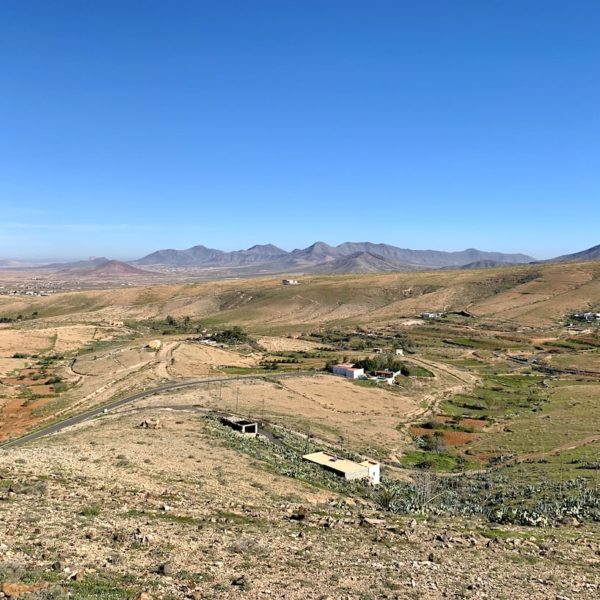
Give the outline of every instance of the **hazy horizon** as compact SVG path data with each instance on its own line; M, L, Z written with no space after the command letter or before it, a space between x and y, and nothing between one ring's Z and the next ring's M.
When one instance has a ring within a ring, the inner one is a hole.
M539 260L545 260L568 254L576 253L600 244L600 239L585 246L575 245L564 246L555 252L542 254L529 251L525 246L515 245L514 239L510 247L503 247L479 246L467 243L441 247L436 246L432 243L415 246L410 246L397 241L374 239L342 239L331 241L327 239L307 239L307 241L294 245L281 241L266 240L237 245L235 243L221 246L217 243L211 244L201 240L188 243L167 244L160 246L154 246L140 247L138 251L123 252L111 245L107 246L99 242L97 251L86 252L75 249L69 252L51 254L42 252L16 255L0 254L0 260L12 260L26 262L66 262L76 260L84 260L103 257L127 262L136 260L156 251L169 249L178 250L185 250L195 246L202 246L228 252L248 249L253 246L271 244L288 252L298 249L304 249L320 241L334 247L345 242L357 243L366 242L389 245L404 249L424 251L458 252L473 248L480 251L489 252L499 252L505 254L524 254ZM93 249L93 244L88 247Z
M153 248L135 255L120 255L109 249L105 252L86 254L34 256L0 256L0 260L12 260L16 261L38 263L69 262L75 260L88 260L100 258L105 258L127 262L139 259L156 251L169 249L178 250L185 250L194 246L203 246L227 252L249 249L253 246L271 244L288 252L306 248L318 242L322 242L334 247L344 242L357 243L369 242L375 244L384 244L404 249L424 251L458 252L470 249L486 252L499 252L505 254L525 254L537 260L543 260L557 257L559 254L548 256L538 256L525 252L486 247L481 248L468 245L452 248L440 248L432 246L410 247L388 241L372 240L348 240L332 243L325 239L320 240L313 240L302 245L291 247L284 244L279 244L269 241L258 242L242 247L225 247L209 246L201 242L187 246L167 246ZM582 250L586 248L578 248L565 251L560 254L569 254Z

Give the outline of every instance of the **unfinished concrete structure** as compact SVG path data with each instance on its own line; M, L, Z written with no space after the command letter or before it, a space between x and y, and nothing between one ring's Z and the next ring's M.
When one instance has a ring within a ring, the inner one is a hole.
M221 416L220 419L221 423L243 434L254 435L255 437L258 433L258 423L250 421L240 418L233 416Z
M376 485L380 483L380 464L371 460L366 460L360 463L355 462L325 451L308 454L303 456L304 460L316 464L329 471L347 480L364 479L368 479L371 484Z

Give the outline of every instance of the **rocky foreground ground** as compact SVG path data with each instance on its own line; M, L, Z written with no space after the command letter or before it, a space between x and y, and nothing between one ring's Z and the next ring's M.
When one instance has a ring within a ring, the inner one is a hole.
M551 529L495 528L478 521L404 517L382 513L362 500L347 498L271 472L261 463L234 450L208 432L199 416L189 413L170 414L146 409L107 416L29 447L0 451L0 598L192 598L289 598L294 599L391 598L600 598L600 532L587 525ZM164 426L159 429L137 428L142 420L160 418Z

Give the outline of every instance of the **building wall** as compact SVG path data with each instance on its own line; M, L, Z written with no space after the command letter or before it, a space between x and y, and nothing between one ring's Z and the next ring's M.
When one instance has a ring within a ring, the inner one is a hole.
M367 470L366 466L364 470L356 471L355 472L342 474L346 480L351 480L362 479L368 477L368 468Z
M378 485L380 482L380 464L369 464L368 469L368 474L370 481L373 485Z
M357 370L333 366L333 373L337 375L343 376L349 378L356 379L364 374L364 370L360 369Z

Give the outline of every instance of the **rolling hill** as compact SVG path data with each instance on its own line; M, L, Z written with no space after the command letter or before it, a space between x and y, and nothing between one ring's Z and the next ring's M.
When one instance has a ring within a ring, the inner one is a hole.
M104 310L109 308L110 319L151 319L167 313L176 317L190 316L201 321L208 320L213 323L238 324L250 330L258 327L275 331L312 329L329 323L362 325L394 323L403 318L411 318L425 311L452 311L467 310L477 318L500 320L535 327L563 323L565 316L573 312L594 309L600 297L600 263L590 262L577 264L561 263L511 266L494 269L418 270L402 272L347 274L330 272L339 269L372 267L373 261L379 269L384 262L380 257L359 255L349 258L350 264L328 263L329 272L318 275L299 277L301 286L283 286L279 277L267 277L142 286L137 289L112 289L110 295L101 290L62 293L40 298L0 296L0 314L27 314L35 310L42 317L56 318L82 309L81 319L93 322L103 318ZM97 279L110 280L100 269L96 273Z
M99 277L116 277L139 276L153 276L157 274L147 270L141 269L124 262L115 260L107 260L89 268L69 269L60 272L85 278L88 277L92 278Z

